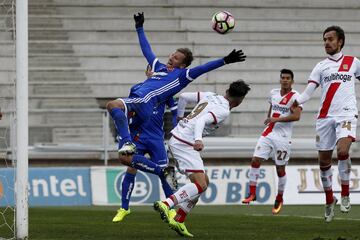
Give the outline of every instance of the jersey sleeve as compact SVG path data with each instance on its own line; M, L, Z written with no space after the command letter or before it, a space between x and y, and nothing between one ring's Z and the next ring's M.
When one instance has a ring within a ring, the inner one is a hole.
M186 75L181 77L184 77L190 81L192 81L201 75L208 72L218 68L225 65L223 64L225 64L223 59L221 58L222 59L217 59L195 67L190 69L187 69L184 74Z
M295 93L291 100L291 105L289 106L292 106L296 99L297 100L300 96L300 95L296 90ZM302 110L303 108L303 104L299 104L299 106Z
M223 122L230 114L230 111L228 110L226 110L222 108L216 108L218 109L214 109L208 112L212 115L213 119L213 123L216 124Z
M141 27L136 29L138 36L139 41L142 52L148 63L151 66L152 70L153 71L154 71L158 68L160 63L153 52L149 43L147 39L143 28Z
M311 73L308 80L308 83L312 82L316 84L317 86L317 88L320 84L320 72L321 74L320 67L320 63L318 63L314 68Z
M357 58L355 58L355 67L356 65L355 73L354 73L356 78L360 81L360 60Z

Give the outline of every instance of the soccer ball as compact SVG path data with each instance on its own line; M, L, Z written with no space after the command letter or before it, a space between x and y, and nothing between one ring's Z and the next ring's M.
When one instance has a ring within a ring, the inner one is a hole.
M234 29L235 25L235 20L232 14L226 11L222 11L215 13L212 18L212 29L221 34L225 34L230 32Z

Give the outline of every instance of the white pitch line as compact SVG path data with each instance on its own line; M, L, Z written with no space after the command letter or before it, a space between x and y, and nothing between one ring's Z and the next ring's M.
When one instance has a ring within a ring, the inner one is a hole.
M281 214L282 215L277 215L273 217L298 217L302 218L319 219L324 219L324 217L316 216L297 215L293 215ZM360 219L352 218L346 218L336 217L335 215L334 220L345 220L356 221L360 221ZM261 214L245 214L243 215L252 216L271 216L273 215Z

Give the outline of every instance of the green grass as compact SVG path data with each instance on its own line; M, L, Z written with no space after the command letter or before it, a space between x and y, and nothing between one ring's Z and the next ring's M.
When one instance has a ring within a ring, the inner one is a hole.
M349 214L343 214L336 208L336 217L332 223L325 223L323 219L323 206L284 206L282 213L278 216L271 216L271 206L202 206L195 208L187 220L188 230L194 234L197 239L244 239L248 240L255 239L334 239L360 239L360 206L354 206ZM167 225L161 221L159 215L149 206L131 207L132 213L121 223L114 224L110 221L116 212L117 207L68 207L46 208L30 208L29 213L29 239L105 239L109 240L114 239L179 239L176 233L169 229Z

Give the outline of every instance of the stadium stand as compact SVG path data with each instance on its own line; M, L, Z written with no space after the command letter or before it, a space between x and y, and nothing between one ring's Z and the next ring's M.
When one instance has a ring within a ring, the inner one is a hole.
M335 24L342 26L346 32L346 42L345 53L353 54L359 52L360 31L358 27L360 2L356 0L343 1L273 0L218 1L202 0L196 1L174 0L105 0L101 1L89 0L74 1L68 0L35 0L29 2L30 9L29 30L30 42L29 51L30 75L30 144L45 143L59 144L72 143L100 146L103 140L102 127L102 112L98 110L100 101L104 106L104 100L126 96L130 86L144 79L144 70L146 63L139 48L132 17L134 12L145 11L145 29L154 51L161 60L166 60L168 54L178 47L188 47L193 50L196 59L193 65L205 62L210 58L222 57L234 48L242 48L248 57L245 64L237 64L220 69L201 77L188 87L185 91L214 91L220 93L224 92L227 85L237 79L243 79L251 84L252 90L244 102L233 114L219 135L233 138L221 138L232 146L248 146L246 154L251 153L256 140L263 128L262 124L268 108L266 97L271 89L278 86L279 72L280 68L291 68L295 74L295 89L303 91L312 67L325 56L322 46L321 34L325 27ZM314 121L319 99L319 91L311 101L305 105L301 121L295 124L294 135L294 144L299 137L299 149L306 148L308 152L313 151ZM11 109L10 100L13 94L8 91L11 85L10 72L12 32L2 32L0 36L0 57L1 97L6 99L1 104L3 109ZM236 26L234 32L224 36L212 31L210 21L211 15L219 10L228 10L236 17ZM94 111L76 112L77 109L93 109ZM0 122L2 130L8 122ZM69 109L56 113L56 109ZM113 138L109 136L109 141L113 144Z

